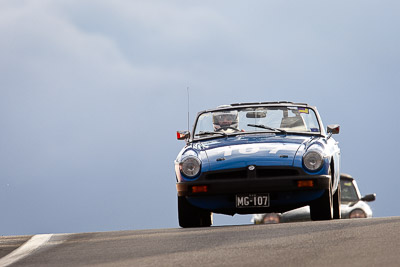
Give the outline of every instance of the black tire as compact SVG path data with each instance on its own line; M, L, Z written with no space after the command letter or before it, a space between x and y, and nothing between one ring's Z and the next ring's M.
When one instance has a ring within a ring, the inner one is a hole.
M208 211L200 209L189 204L185 197L179 197L178 195L178 213L179 225L184 228L189 227L208 227L212 225L212 213Z
M330 220L333 218L332 187L331 182L329 188L330 189L325 190L324 194L320 198L310 205L310 216L313 221L324 220Z
M336 192L335 193L333 196L333 219L341 219L341 192L340 181L339 181Z

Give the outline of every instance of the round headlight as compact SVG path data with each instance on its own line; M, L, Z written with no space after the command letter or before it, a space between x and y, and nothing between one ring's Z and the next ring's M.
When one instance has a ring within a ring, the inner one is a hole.
M201 164L200 160L196 157L194 157L190 156L183 159L180 163L180 169L183 174L188 177L195 177L200 171Z
M268 224L275 223L279 223L280 221L280 216L278 214L274 213L268 213L264 216L263 221L263 223Z
M352 218L366 218L366 216L365 212L360 209L357 209L353 210L349 215L350 220Z
M310 171L315 171L321 168L323 164L323 157L319 152L315 151L310 151L306 153L303 158L304 166Z

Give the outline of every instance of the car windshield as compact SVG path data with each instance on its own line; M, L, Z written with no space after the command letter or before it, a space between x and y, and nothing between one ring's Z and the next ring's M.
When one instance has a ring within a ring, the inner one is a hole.
M359 200L356 190L353 183L350 181L343 179L342 178L340 182L341 184L341 201L344 202L355 202Z
M319 134L321 130L315 113L312 109L307 107L285 106L274 107L256 106L258 107L238 108L216 110L200 114L197 120L194 130L194 139L198 138L214 136L225 136L230 134L253 133L265 132L288 133L294 132Z

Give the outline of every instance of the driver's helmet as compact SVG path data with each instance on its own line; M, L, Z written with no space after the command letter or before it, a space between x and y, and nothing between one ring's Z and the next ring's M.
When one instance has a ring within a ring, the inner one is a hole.
M214 112L213 115L213 122L214 130L216 131L220 129L225 130L229 129L229 127L237 129L238 127L238 114L237 110L225 110L227 111L222 111Z

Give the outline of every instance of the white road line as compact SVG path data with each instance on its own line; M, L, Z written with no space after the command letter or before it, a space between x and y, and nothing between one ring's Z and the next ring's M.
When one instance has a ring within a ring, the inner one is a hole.
M0 265L1 267L5 267L10 265L18 261L27 256L34 251L45 244L45 243L49 241L53 234L39 234L41 235L36 235L32 237L25 243L20 247L15 250L9 254L0 259Z

